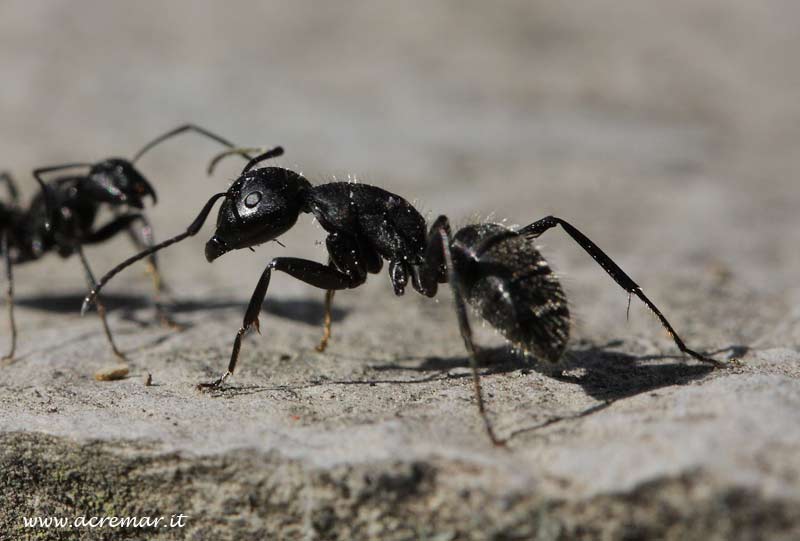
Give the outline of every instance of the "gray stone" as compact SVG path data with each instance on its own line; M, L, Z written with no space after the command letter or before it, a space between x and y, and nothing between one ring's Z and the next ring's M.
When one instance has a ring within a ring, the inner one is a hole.
M490 216L522 224L553 213L572 221L614 257L657 303L691 347L740 361L715 371L683 357L635 298L626 322L626 294L557 229L541 238L543 253L562 276L576 319L569 355L557 368L514 356L489 328L477 333L488 350L483 380L491 416L508 449L492 448L476 412L466 357L448 291L431 301L413 293L395 299L384 275L337 297L333 339L326 354L313 351L321 332L322 293L275 275L257 333L246 338L237 372L227 389L207 395L194 387L221 374L250 293L269 258L290 254L324 261L323 231L304 216L282 242L205 263L202 247L212 228L164 253L161 261L182 333L160 328L148 303L149 281L139 267L124 272L105 290L113 327L133 366L122 381L96 382L92 374L114 363L96 316L78 316L83 284L78 262L51 257L17 269L19 357L3 366L0 384L0 538L305 539L797 539L800 535L800 286L800 262L792 235L800 228L797 144L800 126L797 7L782 2L680 1L654 7L610 0L590 3L493 4L277 5L187 2L46 4L8 3L1 16L5 161L29 196L35 187L27 172L39 165L131 152L158 132L191 119L247 144L283 144L288 154L277 163L302 171L315 183L352 174L415 201L430 219L443 212L460 224ZM150 214L160 239L183 230L207 197L237 175L233 158L214 178L204 178L205 162L217 149L189 136L150 154L140 163L161 197ZM24 529L22 516L164 516L188 514L187 526L149 531ZM133 251L122 238L87 251L99 274Z

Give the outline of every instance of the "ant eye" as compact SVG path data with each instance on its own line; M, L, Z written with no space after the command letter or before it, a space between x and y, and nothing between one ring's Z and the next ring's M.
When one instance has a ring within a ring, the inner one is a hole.
M261 201L262 197L261 192L252 192L246 196L244 203L249 208L254 208Z

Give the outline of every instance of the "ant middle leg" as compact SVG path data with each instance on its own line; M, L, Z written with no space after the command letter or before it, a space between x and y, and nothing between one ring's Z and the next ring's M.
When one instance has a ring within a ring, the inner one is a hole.
M656 305L647 297L639 286L602 250L592 241L576 228L566 221L554 216L548 216L518 230L519 234L532 238L537 238L547 230L559 225L565 230L570 237L574 240L605 270L618 285L627 291L629 295L636 295L656 316L668 334L682 353L686 354L702 362L718 367L726 366L725 364L712 358L708 357L688 348L669 322Z
M324 302L323 331L323 335L319 343L315 348L319 352L324 352L326 349L332 333L332 306L335 290L329 290L326 290ZM328 261L328 266L333 268L334 266L330 255Z
M445 272L453 294L461 335L469 355L473 382L474 393L479 413L484 423L485 429L492 443L496 446L503 446L506 442L496 436L484 402L480 376L478 368L477 348L474 342L464 295L462 291L458 273L453 263L452 250L452 234L448 218L440 215L431 228L429 235L424 264L419 273L419 281L424 293L431 290L435 292L436 284L442 282L441 272Z
M148 219L143 214L137 213L135 214L121 214L108 223L87 235L83 244L95 244L103 242L113 237L124 230L139 251L154 247L154 240L151 226ZM171 320L163 305L162 296L167 290L159 271L155 253L147 255L147 271L151 276L155 292L153 302L156 309L157 316L163 327L181 328ZM138 232L135 228L135 222L141 222L141 227Z
M11 332L11 342L9 352L3 356L1 360L8 360L13 359L15 353L17 340L17 330L14 315L14 296L12 262L9 247L10 249L9 234L5 230L2 235L2 251L5 264L7 283L6 297L8 306L9 323Z
M332 304L335 293L335 290L327 290L325 294L324 305L323 335L319 343L315 348L318 352L324 352L326 349L332 334Z
M146 269L151 278L154 292L153 297L153 304L156 311L156 315L161 326L174 330L182 330L183 326L173 320L164 305L164 296L168 295L169 289L164 281L159 268L158 263L157 255L153 253L146 258ZM152 248L155 244L153 229L149 220L143 213L140 220L142 225L137 229L132 226L127 229L128 235L137 250L141 250Z
M361 241L356 237L337 232L328 235L326 239L326 246L329 253L328 266L340 270L352 278L354 284L359 285L365 281L368 273L378 274L382 268L383 261L380 255L365 242ZM332 319L332 304L336 290L326 290L324 309L323 334L319 344L315 347L317 351L324 352L331 337Z
M259 321L258 317L267 292L273 270L284 272L305 283L320 289L332 290L350 289L364 283L355 281L352 277L330 266L309 260L289 257L280 257L272 260L264 270L255 288L244 317L242 325L236 334L227 371L218 379L210 383L198 385L198 388L215 388L221 386L234 372L237 363L243 337L252 325L260 332Z
M118 348L113 338L107 319L105 307L98 296L95 300L95 304L103 326L105 334L114 354L125 363L129 362L127 358ZM77 244L75 249L78 254L85 271L88 284L90 289L94 289L97 285L97 283L88 261L84 253L83 248L80 244Z

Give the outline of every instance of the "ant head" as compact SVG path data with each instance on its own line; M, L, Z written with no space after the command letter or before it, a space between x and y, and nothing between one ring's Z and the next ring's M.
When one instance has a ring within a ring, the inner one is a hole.
M219 210L215 235L207 242L205 250L206 258L210 262L231 250L252 247L268 241L274 240L293 226L304 206L306 192L311 186L309 182L299 174L283 168L267 167L246 172L232 184Z
M157 196L151 184L136 169L130 161L120 158L112 158L97 163L92 166L87 176L89 180L84 187L96 200L114 205L128 205L139 209L143 208L143 197L148 196L152 197L154 205L157 201Z

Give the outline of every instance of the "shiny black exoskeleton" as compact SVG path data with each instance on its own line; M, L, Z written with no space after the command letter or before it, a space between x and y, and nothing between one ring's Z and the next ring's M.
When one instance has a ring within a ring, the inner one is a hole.
M337 182L314 186L298 174L282 168L270 167L247 171L232 185L219 211L216 232L206 245L206 258L210 262L231 250L251 247L277 238L293 226L301 212L312 214L328 234L326 245L334 267L348 277L344 281L352 288L364 283L368 273L380 273L384 260L389 261L391 280L397 293L402 294L411 273L423 263L426 228L424 218L403 198L376 187L362 184Z
M155 204L158 198L153 187L134 165L141 156L156 145L178 134L191 131L201 134L229 147L234 146L224 139L196 126L184 125L170 131L148 143L130 160L122 158L110 158L94 163L72 163L39 168L32 172L40 187L27 208L20 205L19 193L11 176L5 172L0 179L8 187L9 203L0 203L0 252L4 258L8 283L7 295L11 334L10 352L3 359L12 358L15 352L17 337L13 308L13 266L41 259L47 252L54 252L65 258L75 254L79 256L90 287L94 286L95 280L84 251L83 246L101 243L124 231L128 234L139 250L153 245L152 229L143 211L145 198L150 196ZM158 300L164 289L154 255L148 261L156 292L155 303L163 322L169 322ZM109 342L115 355L125 359L115 344L106 320L104 306L98 302L97 307ZM112 209L115 218L98 228L95 224L99 212L104 205ZM83 169L83 173L57 176L49 181L46 175L62 171Z
M318 349L323 351L330 336L330 310L334 290L352 289L364 283L368 274L381 272L384 260L389 261L389 277L396 294L402 295L410 279L413 289L429 297L436 295L439 283L449 283L453 291L461 333L470 355L477 402L489 436L496 445L503 442L495 437L483 404L476 351L468 318L467 304L505 336L515 347L555 363L563 354L569 337L570 321L566 297L555 275L532 240L558 224L630 294L637 296L653 310L682 352L707 363L719 363L687 348L655 305L646 297L638 286L598 247L570 224L552 215L517 230L497 224L478 224L465 227L453 234L446 216L440 216L426 233L426 221L407 200L377 187L360 184L336 182L314 186L299 174L279 167L253 168L259 162L281 154L278 148L251 159L229 190L212 196L188 230L123 262L106 274L85 299L84 308L93 302L103 285L123 268L167 246L198 233L217 200L223 198L214 235L206 244L205 253L209 262L230 251L262 244L276 239L293 226L301 213L313 214L327 233L328 264L291 257L277 257L268 263L254 291L234 343L227 371L218 380L200 387L219 387L235 370L243 335L253 326L258 327L258 316L265 298L273 270L282 271L310 285L326 290L325 333Z

